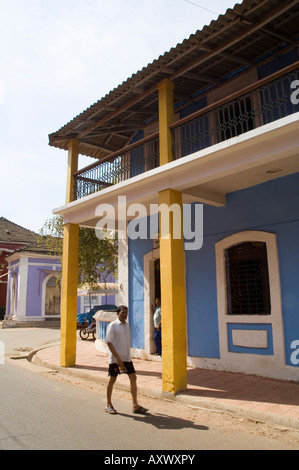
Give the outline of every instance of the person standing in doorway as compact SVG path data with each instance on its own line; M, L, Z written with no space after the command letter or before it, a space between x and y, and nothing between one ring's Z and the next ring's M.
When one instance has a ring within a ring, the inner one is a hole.
M105 411L110 414L117 414L117 413L112 404L112 395L113 387L116 381L118 374L122 373L126 373L130 380L130 384L133 403L133 412L136 413L145 414L148 410L138 404L137 397L137 379L135 370L132 361L130 351L130 328L127 321L128 313L128 308L123 305L118 307L117 312L118 317L114 322L110 323L107 329L106 340L109 350L109 381L107 387L107 403Z
M154 327L155 329L154 336L154 340L157 352L158 355L162 355L162 350L161 329L161 305L160 298L157 297L155 300L155 309L151 304L151 309L153 316Z

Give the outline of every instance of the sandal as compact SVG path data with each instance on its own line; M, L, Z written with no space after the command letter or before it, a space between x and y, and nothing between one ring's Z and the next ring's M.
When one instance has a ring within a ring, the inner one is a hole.
M144 414L146 414L148 410L148 409L145 408L141 406L140 405L137 409L133 410L133 413Z
M112 405L107 405L105 408L105 412L109 414L117 414L117 412Z

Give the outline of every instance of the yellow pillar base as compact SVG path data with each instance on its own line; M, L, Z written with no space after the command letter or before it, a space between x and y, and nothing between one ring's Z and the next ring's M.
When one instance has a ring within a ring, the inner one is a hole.
M162 391L174 394L187 388L186 314L185 277L185 267L184 246L182 222L182 193L169 189L159 192L159 205L163 204L169 208L174 204L173 209L180 207L179 216L170 210L160 213L160 257L161 291L162 331ZM169 233L163 233L162 217L168 217L169 227ZM178 226L174 227L173 220L174 217L179 217L176 224L181 224L181 237L176 239L178 232Z
M63 254L62 268L61 323L61 335L60 358L60 365L63 367L70 367L75 365L76 359L76 338L77 316L77 295L78 259L79 226L74 224L65 224L64 229Z

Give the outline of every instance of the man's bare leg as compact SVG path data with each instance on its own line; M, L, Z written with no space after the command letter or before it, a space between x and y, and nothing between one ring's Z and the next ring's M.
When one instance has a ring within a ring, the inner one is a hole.
M116 377L114 377L110 376L109 378L109 382L108 382L106 394L107 394L107 405L112 406L112 395L113 387L116 381Z
M135 373L133 374L128 374L130 380L131 392L133 404L133 409L135 409L139 407L137 400L137 378Z

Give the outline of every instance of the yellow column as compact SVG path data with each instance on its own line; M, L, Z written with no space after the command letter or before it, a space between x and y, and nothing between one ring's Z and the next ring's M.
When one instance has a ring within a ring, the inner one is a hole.
M77 314L77 294L78 258L79 226L75 224L65 224L64 229L63 254L62 267L62 285L61 308L61 336L60 359L60 365L63 367L67 367L74 366L76 361L76 336Z
M79 141L72 139L68 141L68 154L67 175L66 198L66 203L72 202L74 199L74 193L75 183L73 175L78 169Z
M159 98L159 128L160 150L160 166L173 160L172 141L172 136L170 131L169 126L174 120L174 111L173 94L174 84L168 78L158 84Z
M77 295L78 261L79 226L75 224L64 224L64 231L62 268L61 314L61 335L60 358L60 365L64 367L74 366L76 361L76 335L77 313ZM67 189L66 190L66 203L74 201L74 182L73 173L77 171L78 167L78 160L79 142L71 139L68 143Z
M160 257L161 291L162 331L162 391L169 392L174 394L179 391L187 388L187 370L186 325L185 270L184 246L182 220L182 194L177 191L167 189L159 193L160 223ZM165 226L169 225L168 233L165 232Z

